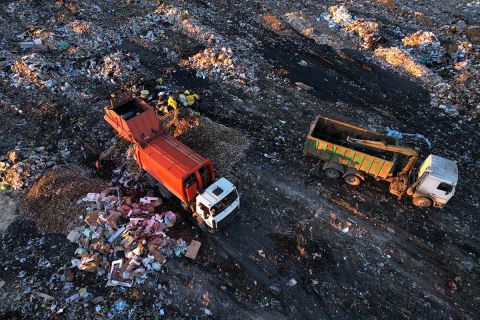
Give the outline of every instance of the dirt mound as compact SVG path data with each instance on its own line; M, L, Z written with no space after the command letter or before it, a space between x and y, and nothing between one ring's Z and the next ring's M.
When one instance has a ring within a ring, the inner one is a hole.
M212 121L208 118L202 117L199 125L191 129L178 138L183 142L202 155L212 160L215 166L216 171L223 174L228 173L232 166L241 160L245 155L245 151L249 144L247 137L244 134L237 130Z
M76 223L79 216L84 213L84 209L75 203L88 192L100 192L105 188L105 184L100 180L89 177L88 172L77 166L73 166L68 168L58 168L47 171L30 189L22 200L22 212L35 221L39 229L43 232L55 232L68 233Z

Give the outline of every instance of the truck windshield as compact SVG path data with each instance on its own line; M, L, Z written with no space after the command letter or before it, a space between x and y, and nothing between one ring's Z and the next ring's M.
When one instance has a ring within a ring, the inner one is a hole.
M453 188L453 186L447 183L443 182L442 182L438 185L437 189L446 193L447 194L451 192L452 192Z
M235 201L238 197L238 195L235 189L232 191L210 209L211 215L214 217L222 212Z

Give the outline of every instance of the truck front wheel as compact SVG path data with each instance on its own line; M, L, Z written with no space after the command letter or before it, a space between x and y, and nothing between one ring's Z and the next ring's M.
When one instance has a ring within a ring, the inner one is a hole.
M197 223L197 224L202 231L207 232L209 228L208 228L206 224L202 218L196 215L194 217Z
M347 174L344 178L345 183L346 183L352 186L358 186L361 182L361 178L356 175L352 174Z
M432 205L432 201L430 198L423 196L416 196L418 197L414 197L412 202L413 202L414 205L418 207L429 207Z
M336 179L340 177L341 173L341 172L333 168L327 168L324 170L327 177L332 179Z

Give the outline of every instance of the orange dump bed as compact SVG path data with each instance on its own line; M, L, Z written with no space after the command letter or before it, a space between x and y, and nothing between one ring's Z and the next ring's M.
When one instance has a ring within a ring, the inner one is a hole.
M164 131L152 107L142 100L136 99L115 107L106 109L105 119L121 136L135 144L135 153L136 159L141 168L146 171L183 202L188 204L194 200L198 189L208 187L213 181L213 168L210 161L192 150Z

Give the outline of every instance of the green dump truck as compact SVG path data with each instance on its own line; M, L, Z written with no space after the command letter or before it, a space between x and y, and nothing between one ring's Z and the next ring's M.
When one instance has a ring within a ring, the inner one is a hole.
M419 168L417 174L413 174L418 154L416 150L406 147L400 146L396 138L372 131L350 124L320 116L319 115L311 125L305 144L304 153L317 157L324 161L323 169L328 178L343 178L346 183L354 186L358 185L369 176L389 183L389 191L400 199L405 193L413 198L413 204L420 207L443 207L453 195L458 181L458 171L456 162L434 155L429 155Z

